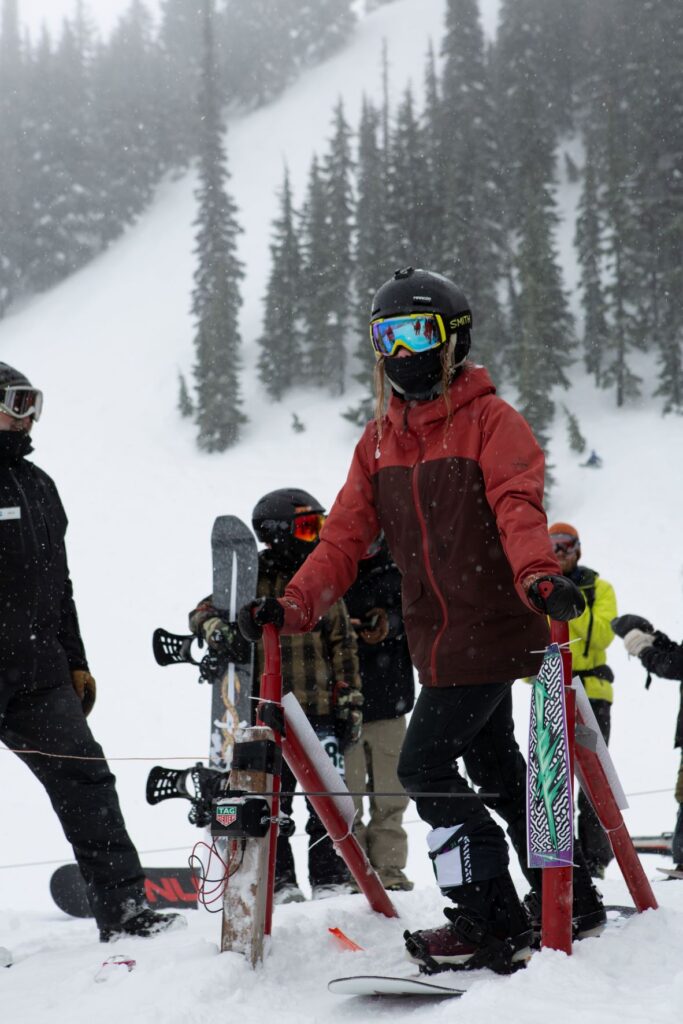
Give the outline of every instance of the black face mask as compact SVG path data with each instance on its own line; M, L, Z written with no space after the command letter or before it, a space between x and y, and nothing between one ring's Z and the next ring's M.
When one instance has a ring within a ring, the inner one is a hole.
M28 432L23 430L19 431L9 430L4 431L0 431L0 462L8 463L17 462L30 453L33 449L31 438Z
M437 389L442 380L443 373L442 358L442 345L440 347L406 357L393 356L384 358L384 366L388 379L407 400L429 400L439 393Z
M308 542L302 541L288 534L273 538L271 542L271 549L274 559L283 572L289 571L293 574L302 564L319 542Z

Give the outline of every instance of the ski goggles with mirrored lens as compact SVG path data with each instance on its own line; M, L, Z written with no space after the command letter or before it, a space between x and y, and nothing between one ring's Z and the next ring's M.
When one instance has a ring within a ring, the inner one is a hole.
M579 538L568 534L551 534L550 538L553 548L555 554L572 554L579 546Z
M446 341L446 332L443 319L439 313L417 313L374 320L370 325L370 336L375 351L380 355L392 357L400 346L414 353L424 352L439 346Z
M40 418L43 402L42 392L29 386L21 385L0 387L0 411L19 419L32 415L35 422Z
M302 541L310 543L317 541L319 538L320 532L325 521L325 516L317 513L308 513L295 516L292 525L292 533L295 538Z

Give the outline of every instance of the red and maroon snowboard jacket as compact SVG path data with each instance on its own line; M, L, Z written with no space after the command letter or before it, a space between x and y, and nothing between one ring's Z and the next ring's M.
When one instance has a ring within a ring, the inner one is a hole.
M536 674L549 638L547 619L529 606L525 589L536 575L561 572L551 549L543 504L544 456L524 418L498 396L485 368L468 364L449 388L451 411L449 420L444 398L408 403L392 396L379 439L374 421L368 424L356 448L347 479L330 512L319 543L284 591L285 633L307 631L356 578L357 563L382 528L402 577L403 613L411 655L423 686L445 686L493 683Z

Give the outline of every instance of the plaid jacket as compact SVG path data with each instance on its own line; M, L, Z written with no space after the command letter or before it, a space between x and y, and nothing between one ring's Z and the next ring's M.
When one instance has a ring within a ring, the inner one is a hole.
M343 600L339 600L321 617L312 631L301 635L280 637L283 684L284 693L294 692L307 716L324 717L332 714L331 697L335 682L344 682L356 690L361 688L358 662L356 637ZM270 550L266 549L259 554L259 568L257 591L259 597L281 597L290 577L280 569ZM196 633L207 614L215 614L210 595L201 601L189 616L190 629ZM263 646L258 643L254 665L253 696L258 696L263 666Z
M283 687L285 693L293 691L307 716L325 716L332 713L330 697L334 682L344 681L357 690L361 687L358 663L356 638L344 601L339 599L325 614L310 633L281 637L281 648ZM279 569L270 551L266 549L259 554L259 570L257 593L259 597L282 597L290 577ZM254 692L257 693L263 668L263 649L260 643L256 650Z

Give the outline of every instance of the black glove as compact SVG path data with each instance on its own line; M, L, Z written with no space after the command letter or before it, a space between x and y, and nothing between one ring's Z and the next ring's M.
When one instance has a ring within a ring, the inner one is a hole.
M363 718L362 707L364 699L362 693L358 690L353 688L345 681L335 682L332 694L332 704L334 719L334 730L342 752L359 740L361 735Z
M578 617L583 611L585 607L585 600L579 588L566 576L554 575L547 575L539 578L532 583L528 590L528 597L535 607L548 615L554 620L565 621Z
M249 662L251 655L250 647L241 634L236 621L228 622L212 604L209 598L205 598L189 615L189 625L194 635L207 642L210 651L221 659L229 662L242 663Z
M284 623L284 609L278 600L272 597L266 597L251 601L240 609L237 622L241 633L245 640L253 644L261 640L263 626L271 624L281 629Z
M611 627L614 633L622 639L632 630L636 629L646 633L654 633L654 628L649 621L640 616L631 614L625 614L611 619Z

